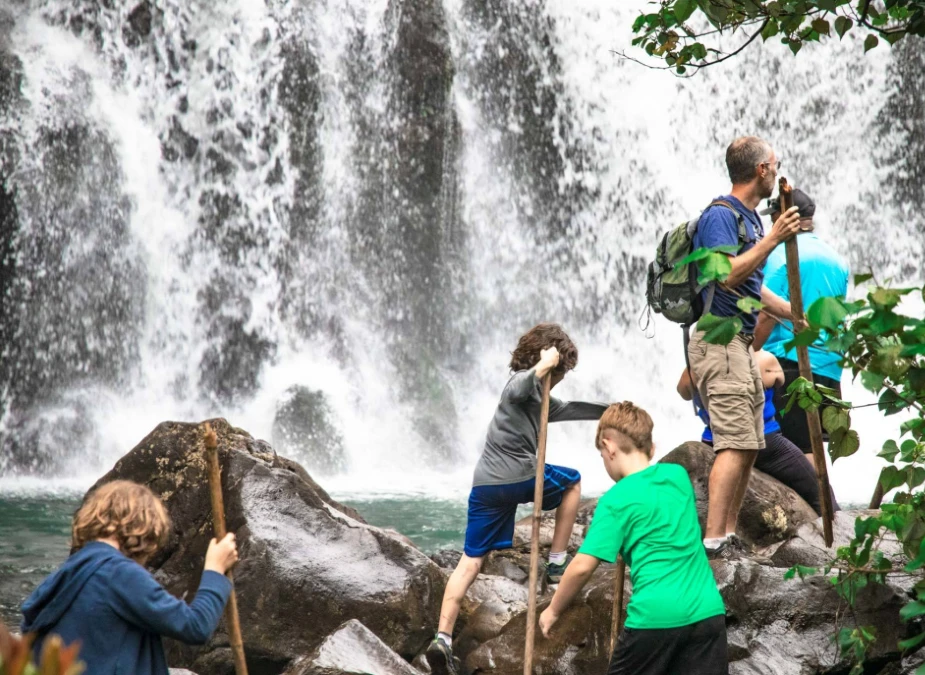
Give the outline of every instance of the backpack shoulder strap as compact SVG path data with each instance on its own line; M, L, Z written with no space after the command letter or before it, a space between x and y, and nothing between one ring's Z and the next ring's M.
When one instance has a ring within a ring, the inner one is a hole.
M709 204L707 208L714 206L721 206L733 212L737 219L739 243L743 244L749 242L744 216L731 204L724 200L715 200Z

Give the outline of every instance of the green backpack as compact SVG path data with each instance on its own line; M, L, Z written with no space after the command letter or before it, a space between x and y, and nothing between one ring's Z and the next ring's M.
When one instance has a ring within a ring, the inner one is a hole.
M696 262L677 264L693 251L693 240L702 212L697 217L676 227L665 234L658 245L655 260L648 265L646 298L649 309L664 316L671 321L689 327L710 310L716 284L711 283L705 302L700 294L704 287L698 283L698 271ZM716 205L729 209L736 215L740 246L748 241L746 225L743 216L728 202L718 200L711 203L707 208Z

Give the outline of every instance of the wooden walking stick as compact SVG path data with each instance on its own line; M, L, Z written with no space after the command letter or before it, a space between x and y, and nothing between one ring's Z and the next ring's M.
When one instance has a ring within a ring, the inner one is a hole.
M539 547L541 512L543 498L544 474L551 382L551 372L547 372L543 379L543 389L537 450L531 547L529 585L525 651L524 658L524 675L532 675L533 653L536 623L537 587L537 579L539 560Z
M210 424L205 423L205 443L209 474L209 478L213 516L213 526L216 539L220 540L226 536L226 529L221 480L221 471L218 458L217 443L217 436ZM225 611L225 617L234 660L236 675L247 675L247 669L242 636L238 612L232 570L226 572L227 577L232 584L232 589Z
M625 581L626 567L625 562L622 558L618 556L615 574L614 591L611 632L610 649L611 655L614 653L622 624L623 620L623 602Z
M818 485L822 515L824 540L827 547L831 547L833 543L832 521L833 507L823 444L822 428L818 410L811 411L807 408L806 413ZM785 243L786 255L786 262L794 335L807 328L803 305L797 236L793 236ZM797 351L800 376L812 383L813 379L807 346L797 346ZM782 176L779 181L781 215L793 206L792 188Z

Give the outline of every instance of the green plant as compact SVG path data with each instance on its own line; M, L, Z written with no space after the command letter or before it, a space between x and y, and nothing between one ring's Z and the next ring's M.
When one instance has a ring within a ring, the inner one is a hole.
M641 13L633 25L633 45L640 47L650 56L662 60L664 69L673 69L680 75L727 60L742 51L760 37L764 42L777 37L796 55L806 43L823 41L837 35L840 39L853 30L866 31L864 46L865 52L878 46L882 38L891 46L908 35L925 37L925 0L857 0L854 5L848 0L659 0L656 10ZM717 40L723 35L740 34L737 48L729 52L724 52Z
M84 664L77 660L79 645L78 641L65 648L60 637L53 635L48 638L43 645L41 659L38 665L34 664L31 659L33 636L18 637L11 634L4 625L0 622L0 675L79 675L85 671Z
M879 455L888 463L878 479L883 494L898 488L891 503L883 504L879 514L855 520L855 538L846 546L840 547L832 561L821 570L799 565L786 572L786 579L820 573L829 576L835 592L853 608L859 592L870 584L885 583L887 574L909 575L915 579L914 597L903 607L898 618L910 624L911 636L898 644L902 651L918 648L925 640L925 631L912 621L925 615L925 494L919 489L925 480L925 319L898 312L902 298L918 294L925 303L925 286L898 288L878 283L871 273L855 276L855 285L868 284L866 298L852 302L842 298L822 297L806 310L806 325L787 346L808 345L822 338L826 348L843 355L843 365L878 399L874 404L886 417L906 413L898 426L898 437L885 442ZM854 405L837 397L834 391L799 378L788 387L789 400L784 415L795 407L815 413L825 401L821 422L830 436L829 453L833 462L856 453L861 445L857 431L851 428ZM872 626L843 627L835 638L843 656L852 663L851 675L861 674L868 648L877 640ZM705 341L727 345L743 326L739 317L718 317L708 314L699 320L697 328L706 331ZM729 274L714 258L721 252L701 249L690 255L700 262L703 279L722 282ZM901 544L906 560L892 560L879 549L886 535L894 536ZM745 298L737 303L743 312L758 308L761 304ZM925 665L917 670L917 675L925 675Z

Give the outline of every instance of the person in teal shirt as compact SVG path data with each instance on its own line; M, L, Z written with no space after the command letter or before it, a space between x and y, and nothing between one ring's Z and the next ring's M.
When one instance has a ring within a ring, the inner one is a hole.
M843 258L814 232L813 220L816 206L811 197L801 190L793 189L794 205L799 208L801 230L796 239L799 251L801 288L805 310L821 297L845 297L848 289L849 267ZM791 322L779 323L762 313L757 324L753 346L756 351L762 348L777 357L785 374L785 382L776 395L774 403L778 411L786 407L786 389L800 375L795 348L787 351L785 344L793 339L793 331ZM835 390L841 396L842 355L824 348L828 336L824 330L808 350L812 372L817 383ZM779 244L768 257L764 272L764 284L767 289L786 300L790 299L785 246ZM778 412L778 419L783 435L806 453L811 453L811 444L805 415L782 415ZM779 200L771 200L768 207L760 213L776 218L780 210Z
M672 464L649 464L654 452L651 416L628 401L610 406L599 421L596 443L607 471L616 484L600 498L587 535L538 624L547 638L558 619L589 579L601 560L612 563L621 555L629 568L633 590L623 631L611 659L607 675L725 675L728 671L725 609L703 546L692 485L684 467Z

